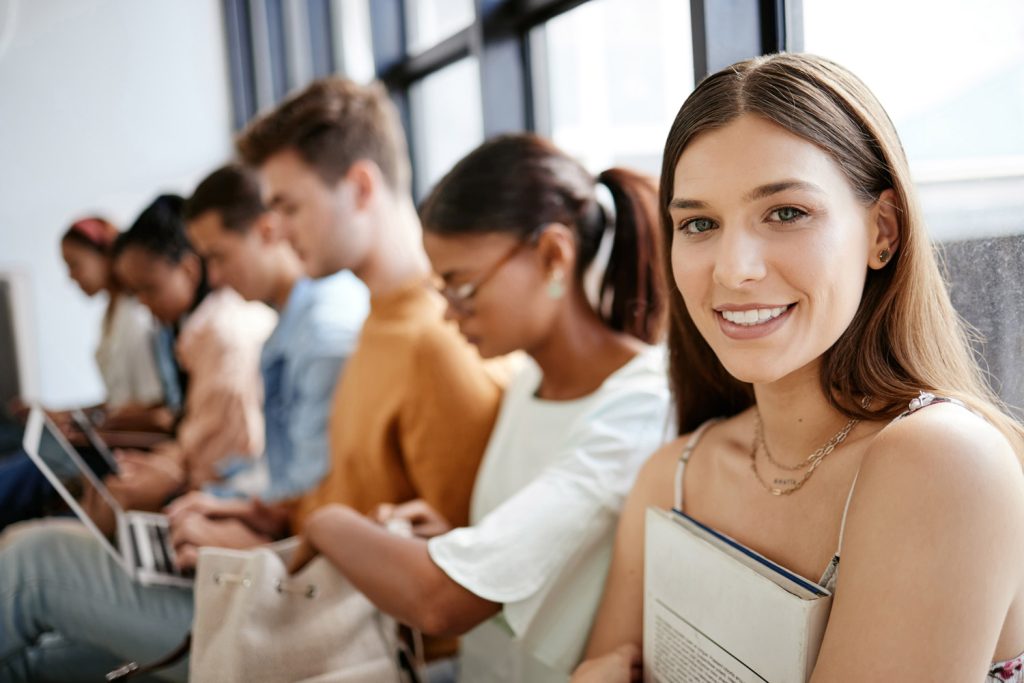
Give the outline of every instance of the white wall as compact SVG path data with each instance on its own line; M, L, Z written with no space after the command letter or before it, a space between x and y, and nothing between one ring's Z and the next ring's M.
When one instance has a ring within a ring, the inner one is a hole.
M187 194L199 179L231 154L230 105L223 20L219 0L0 0L0 270L21 269L30 278L31 337L35 340L39 395L34 397L55 406L99 400L104 392L92 360L104 302L87 300L67 278L59 257L58 238L74 217L97 211L125 227L160 190Z

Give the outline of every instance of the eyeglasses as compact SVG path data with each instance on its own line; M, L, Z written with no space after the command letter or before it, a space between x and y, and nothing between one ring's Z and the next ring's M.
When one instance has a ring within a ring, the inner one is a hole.
M474 281L455 285L448 285L438 289L453 310L461 314L466 314L472 312L471 302L481 288L497 274L501 268L514 258L522 249L534 243L547 226L546 225L538 228L510 249L481 276Z

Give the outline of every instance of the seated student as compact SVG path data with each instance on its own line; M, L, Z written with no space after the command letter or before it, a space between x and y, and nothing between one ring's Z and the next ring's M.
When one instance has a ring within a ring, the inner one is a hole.
M656 453L645 466L624 508L605 597L587 649L589 658L574 681L639 681L643 597L645 508L680 506L687 514L812 580L836 563L821 579L835 596L812 681L1021 681L1024 644L1024 489L1020 460L1024 430L1000 409L974 361L936 264L897 134L881 106L862 83L840 66L817 56L780 54L738 63L705 79L684 103L669 133L662 172L662 217L676 288L671 302L670 373L682 431L689 432ZM687 458L679 490L673 483L682 458Z
M106 389L105 422L135 427L129 413L144 413L145 409L164 404L165 397L155 358L154 323L150 312L132 296L124 292L113 271L113 245L118 235L117 229L108 222L98 218L85 218L74 223L64 234L61 241L61 252L70 276L87 296L92 297L102 292L107 292L108 302L102 325L99 345L96 350L96 362Z
M103 219L92 217L76 221L61 238L61 252L70 276L88 297L107 292L108 304L102 323L100 341L95 354L96 362L106 389L106 402L92 409L93 414L105 413L102 423L122 428L165 427L170 425L171 413L161 407L164 402L164 391L154 355L156 351L154 322L149 311L130 295L124 292L113 273L113 244L119 233L113 225ZM56 493L24 452L19 451L0 463L0 531L15 522L41 516L56 497ZM55 413L51 416L67 431L73 430L69 414Z
M329 418L330 473L322 484L304 496L284 521L276 508L227 500L208 508L209 499L184 501L169 510L175 516L197 511L237 522L270 538L298 529L311 511L330 502L341 502L369 512L381 503L398 503L422 496L455 520L466 521L473 478L498 411L500 386L472 348L443 319L443 300L430 285L430 272L409 190L410 173L397 113L382 86L362 86L339 79L327 79L314 84L253 125L242 141L246 157L262 166L261 181L308 273L319 280L349 268L370 289L370 311L336 390ZM165 588L146 591L135 584L96 544L65 529L41 529L22 534L0 551L0 679L33 680L38 678L95 680L127 659L154 661L177 646L190 626L193 612L192 591ZM163 673L170 680L185 680L187 662Z
M110 489L126 509L159 510L170 497L220 479L222 459L238 455L258 456L263 450L262 390L258 372L259 353L275 322L274 312L261 303L246 303L230 288L210 290L204 264L187 239L183 215L184 199L166 194L156 199L118 240L115 272L161 322L175 330L175 354L183 374L184 396L182 416L176 427L174 439L157 446L152 454L126 450L118 452L123 467L119 476L109 478Z
M318 484L329 468L326 429L330 400L345 359L351 354L370 305L366 288L347 270L315 281L306 278L301 261L283 233L278 215L263 208L256 173L234 164L218 170L201 183L185 207L189 237L206 264L211 286L228 285L249 301L263 301L280 312L278 324L262 348L260 365L264 388L264 418L266 422L266 464L269 488L259 493L263 501L292 499Z
M310 275L320 278L348 268L367 285L371 295L370 312L334 398L330 420L331 470L320 488L302 499L292 519L292 531L300 531L310 512L328 503L342 502L368 514L379 505L424 498L454 520L467 520L472 482L497 412L501 388L474 350L443 317L444 301L432 287L430 264L423 249L421 228L410 194L410 168L398 114L380 85L363 86L336 77L316 82L249 126L237 143L244 161L259 168L266 204L281 215L283 226Z
M172 531L181 565L194 566L196 548L202 545L245 547L271 540L262 532L237 525L238 511L269 503L287 504L318 485L331 466L326 435L330 399L346 358L351 354L369 306L366 288L347 270L315 281L305 277L301 262L281 231L279 216L263 208L256 173L236 164L216 170L200 183L184 209L190 240L205 262L211 286L228 285L249 301L263 301L279 311L278 324L262 348L260 370L264 386L265 452L262 467L245 469L214 489L219 497L237 497L256 492L260 503L247 503L241 500L220 503L207 493L194 491L171 504ZM252 479L250 469L258 469L261 475Z
M468 527L423 501L381 511L379 518L407 518L422 538L398 538L348 507L333 504L314 513L304 526L305 555L320 552L381 609L428 634L461 635L460 679L467 681L564 681L579 660L603 584L619 508L648 451L662 442L668 421L669 405L663 349L646 345L657 340L663 326L663 290L658 253L656 190L651 180L616 168L594 178L578 163L535 135L511 135L490 140L461 161L442 179L422 207L426 246L436 272L443 278L449 315L486 358L523 350L531 360L509 386L474 486ZM614 205L599 202L598 187L609 189Z

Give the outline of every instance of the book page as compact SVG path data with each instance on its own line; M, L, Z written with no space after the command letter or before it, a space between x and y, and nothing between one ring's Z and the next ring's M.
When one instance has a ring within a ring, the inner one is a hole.
M743 663L697 629L659 600L655 602L653 645L653 657L644 657L648 666L644 673L644 683L760 683L766 680L748 668Z

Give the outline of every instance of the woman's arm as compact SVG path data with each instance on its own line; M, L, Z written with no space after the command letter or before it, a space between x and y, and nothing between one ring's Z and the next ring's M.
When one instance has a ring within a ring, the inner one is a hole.
M449 636L461 635L498 612L502 605L479 597L452 580L429 557L426 540L398 536L348 507L331 504L310 515L304 529L305 544L326 557L354 586L384 612L428 635Z
M588 643L586 654L588 660L613 653L623 645L633 645L638 655L642 640L643 577L644 569L644 529L646 509L651 506L667 509L672 505L672 469L675 463L675 457L681 449L680 440L676 440L659 449L644 465L626 501L618 526L611 566L604 593ZM612 658L619 658L624 649Z
M1002 435L980 418L955 406L935 406L890 426L877 437L864 458L848 518L836 596L812 681L862 681L901 680L958 681L981 680L994 657L1015 657L1024 646L1020 631L1000 651L1000 640L1011 604L1021 593L1024 552L1024 482L1019 462Z

